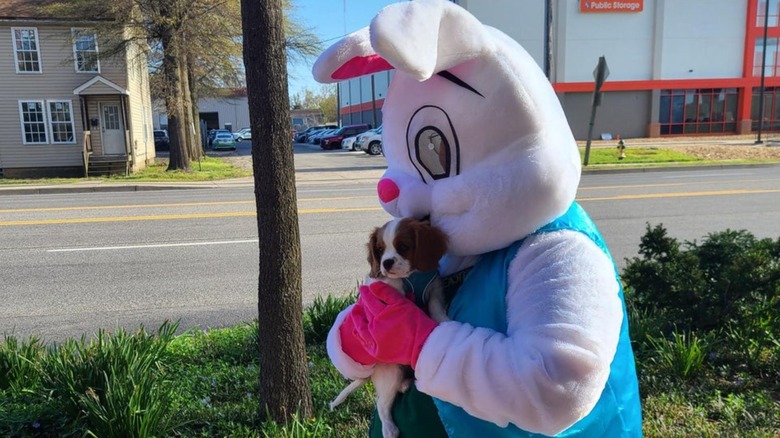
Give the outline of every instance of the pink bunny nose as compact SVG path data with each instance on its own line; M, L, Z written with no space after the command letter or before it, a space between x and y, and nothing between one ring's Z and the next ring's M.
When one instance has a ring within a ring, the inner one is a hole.
M381 201L385 203L389 203L399 197L400 191L397 185L392 179L384 178L379 181L377 185L377 189L378 195Z

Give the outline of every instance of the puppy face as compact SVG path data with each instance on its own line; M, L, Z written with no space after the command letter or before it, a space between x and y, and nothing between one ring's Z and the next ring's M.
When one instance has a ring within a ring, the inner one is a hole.
M414 271L432 271L437 269L439 260L447 250L447 239L444 233L427 222L419 221L411 218L395 219L376 229L371 234L368 246L368 260L371 267L370 277L406 278Z

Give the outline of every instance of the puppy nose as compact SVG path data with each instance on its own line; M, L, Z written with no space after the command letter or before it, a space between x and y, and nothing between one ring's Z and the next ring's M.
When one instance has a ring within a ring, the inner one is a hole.
M393 263L394 265L394 260L392 259L387 259L382 262L382 264L386 271L392 269Z
M378 182L377 187L378 196L383 203L388 203L398 198L400 191L396 183L392 180L387 178L383 178Z

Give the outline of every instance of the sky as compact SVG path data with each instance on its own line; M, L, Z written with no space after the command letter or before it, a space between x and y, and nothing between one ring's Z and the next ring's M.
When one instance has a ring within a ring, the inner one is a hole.
M293 17L307 27L322 40L324 49L337 42L341 37L368 25L377 12L387 5L399 0L292 0L295 7ZM315 58L308 62L300 62L288 66L289 80L289 92L291 96L307 88L317 91L321 85L312 79L311 69Z

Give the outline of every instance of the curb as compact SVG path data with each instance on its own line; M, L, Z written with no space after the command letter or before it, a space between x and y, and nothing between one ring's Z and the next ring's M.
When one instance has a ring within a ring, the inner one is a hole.
M130 192L172 190L205 189L221 188L230 185L230 180L223 180L227 184L221 184L217 182L211 182L207 185L199 185L188 183L168 183L164 185L141 185L133 184L125 185L69 186L65 185L61 186L35 187L12 186L8 188L0 187L0 196L7 195L17 195L83 193L118 192ZM706 165L645 167L625 168L600 168L596 169L583 167L582 174L592 174L596 175L653 172L669 172L693 170L712 170L758 168L780 167L780 163L757 163L753 164L722 164ZM340 168L339 171L356 170L381 170L387 168L383 166L373 166L368 168ZM332 181L337 183L357 180L332 179L322 180L305 180L298 183L303 184L314 182ZM320 169L301 169L295 173L311 173L326 170Z

